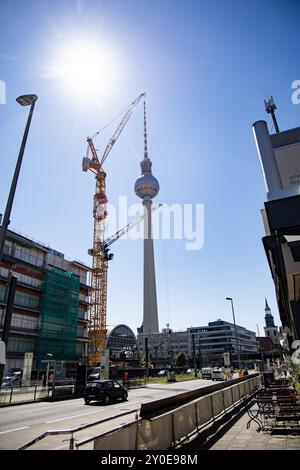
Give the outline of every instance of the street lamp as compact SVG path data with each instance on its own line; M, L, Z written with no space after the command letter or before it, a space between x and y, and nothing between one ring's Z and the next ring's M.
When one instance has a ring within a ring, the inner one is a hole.
M241 365L240 350L240 345L238 345L237 330L236 326L234 310L233 303L233 299L228 297L225 299L231 301L232 312L234 325L235 328L236 344L238 352L238 355L239 369L241 369Z
M260 345L260 342L258 338L258 343L259 351L261 352L262 368L262 372L264 369L264 362L263 349ZM260 337L259 327L258 324L255 324L257 328L258 336L259 339Z
M7 230L10 223L10 216L15 193L19 175L24 152L28 135L32 117L35 103L38 98L36 94L31 94L27 95L22 95L15 100L22 106L26 106L30 105L30 110L27 121L19 153L11 186L3 220L3 222L0 228L0 261L1 261L3 253L4 246Z
M197 378L197 374L196 361L195 342L195 335L193 332L192 337L193 354L194 373L196 378Z
M46 389L48 386L48 380L49 374L50 358L54 357L53 356L53 354L49 353L46 354L46 355L48 359L47 365L46 380Z

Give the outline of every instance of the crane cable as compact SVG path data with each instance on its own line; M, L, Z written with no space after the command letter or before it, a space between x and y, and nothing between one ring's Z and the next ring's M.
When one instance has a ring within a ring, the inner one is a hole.
M132 104L132 103L130 104L114 118L107 124L93 135L92 138L92 139L98 135L109 126L115 121L123 114L129 109Z
M128 111L131 106L132 106L134 102L132 102L117 115L108 123L102 128L94 134L91 138L92 140L104 130L108 127L120 117L127 111ZM89 144L87 147L86 157L88 157L90 148L89 149ZM145 98L144 99L145 101Z

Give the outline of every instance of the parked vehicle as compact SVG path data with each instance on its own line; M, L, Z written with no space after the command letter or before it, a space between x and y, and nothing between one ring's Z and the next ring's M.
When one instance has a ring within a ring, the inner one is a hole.
M223 369L224 368L214 368L212 372L212 380L226 380L226 375Z
M120 399L126 402L128 395L127 389L121 385L117 382L112 380L98 380L91 382L87 383L84 394L84 398L85 404L89 404L92 401L102 401L106 406L112 401L116 399Z
M100 380L100 374L101 368L99 367L94 367L90 369L89 368L87 375L87 380L88 382L98 380Z
M212 375L213 369L209 367L205 368L202 368L201 371L202 379L207 379L211 380L212 379Z
M12 376L7 376L3 377L2 386L3 387L19 387L21 384L21 379L20 375L14 375Z
M166 370L162 370L158 372L157 376L159 377L163 377L168 375L168 371Z

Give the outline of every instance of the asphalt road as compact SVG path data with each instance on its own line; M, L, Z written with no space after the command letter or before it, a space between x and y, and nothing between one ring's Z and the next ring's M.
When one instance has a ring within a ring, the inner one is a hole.
M176 383L158 384L149 385L145 388L129 390L127 402L116 402L106 406L101 403L93 402L86 406L82 398L53 402L38 402L1 408L0 413L0 449L17 449L22 445L30 441L48 430L53 430L73 428L109 417L113 417L126 411L140 409L140 404L167 397L191 390L214 384L211 380L194 380ZM120 417L80 432L74 436L80 441L109 430L121 424L135 420L135 412L126 416ZM49 436L31 447L31 449L61 449L68 448L68 436L61 435L59 436Z

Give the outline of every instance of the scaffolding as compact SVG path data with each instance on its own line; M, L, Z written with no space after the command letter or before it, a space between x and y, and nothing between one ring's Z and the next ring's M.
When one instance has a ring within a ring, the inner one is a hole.
M54 268L45 272L41 302L41 308L40 327L36 355L39 362L47 358L47 354L51 354L54 360L73 360L77 358L76 344L77 340L77 328L80 282L80 278L71 272L67 272Z

